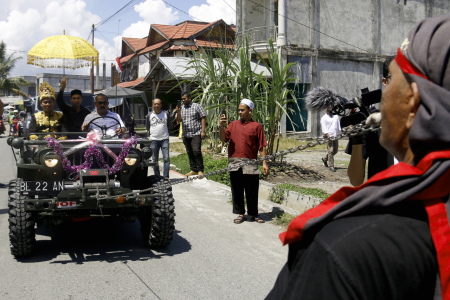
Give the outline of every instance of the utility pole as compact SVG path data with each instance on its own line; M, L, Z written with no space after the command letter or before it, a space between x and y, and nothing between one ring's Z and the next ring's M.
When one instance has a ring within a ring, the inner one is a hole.
M90 78L91 80L91 92L93 95L94 91L94 62L92 62ZM92 28L92 46L94 46L94 34L95 26L93 23Z

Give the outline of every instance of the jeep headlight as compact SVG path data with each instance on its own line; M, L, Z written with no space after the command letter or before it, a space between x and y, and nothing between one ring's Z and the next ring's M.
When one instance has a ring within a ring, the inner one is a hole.
M52 159L45 159L44 162L46 166L50 168L55 167L58 163L58 159L54 159L50 158Z
M137 160L137 158L132 158L126 157L125 160L124 160L127 165L131 166L135 164L136 164Z

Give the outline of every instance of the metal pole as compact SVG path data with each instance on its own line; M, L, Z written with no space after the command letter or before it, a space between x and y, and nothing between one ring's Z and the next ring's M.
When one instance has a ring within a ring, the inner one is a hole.
M92 62L90 78L91 80L91 92L93 95L94 91L94 62ZM92 44L94 47L94 34L95 26L93 23L92 28Z

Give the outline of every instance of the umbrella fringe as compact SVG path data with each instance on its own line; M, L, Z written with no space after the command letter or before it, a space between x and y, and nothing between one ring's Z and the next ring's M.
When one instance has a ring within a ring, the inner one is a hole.
M87 56L81 57L74 59L50 57L42 58L37 56L31 55L27 55L27 64L29 64L43 67L44 68L62 68L75 69L83 67L90 67L99 65L99 57Z

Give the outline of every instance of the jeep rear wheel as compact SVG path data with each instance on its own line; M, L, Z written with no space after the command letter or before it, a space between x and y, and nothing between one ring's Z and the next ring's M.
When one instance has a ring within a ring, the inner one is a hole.
M149 178L150 186L154 187L154 192L162 195L161 197L155 198L154 206L145 210L139 217L144 243L148 245L152 248L160 248L168 246L173 238L175 218L174 207L174 202L171 185L161 177L151 176Z
M18 257L30 255L33 251L36 243L35 236L35 222L33 214L25 211L25 204L27 197L20 194L20 186L23 181L21 179L11 180L9 187L9 197L8 201L9 213L9 224L10 250L12 255Z

